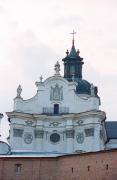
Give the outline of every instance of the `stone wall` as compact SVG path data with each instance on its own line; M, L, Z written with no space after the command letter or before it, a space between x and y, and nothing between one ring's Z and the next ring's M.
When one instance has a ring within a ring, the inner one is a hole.
M109 150L111 151L106 151L82 154L80 155L68 155L54 158L50 158L44 157L46 158L32 157L0 157L0 180L96 180L116 180L117 178L117 150Z

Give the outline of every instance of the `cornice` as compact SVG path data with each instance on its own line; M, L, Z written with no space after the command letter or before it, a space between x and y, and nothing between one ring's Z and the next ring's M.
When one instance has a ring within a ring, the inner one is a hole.
M57 120L62 119L67 119L71 120L71 119L75 120L76 119L80 119L84 118L91 117L95 118L100 117L100 118L103 122L106 118L106 115L104 111L96 110L90 110L92 111L88 111L79 113L74 113L64 114L56 116L50 116L43 114L33 114L21 112L15 112L17 111L10 112L6 112L7 116L10 118L21 118L32 119L41 120L52 119L50 120L54 119L52 120L57 119L55 120L59 119Z
M68 114L64 115L65 120L67 117L67 119L70 118L75 119L73 120L78 119L90 117L96 118L94 117L99 117L102 119L100 120L105 120L106 119L106 115L104 111L96 110L90 110L92 111L88 111L79 113Z

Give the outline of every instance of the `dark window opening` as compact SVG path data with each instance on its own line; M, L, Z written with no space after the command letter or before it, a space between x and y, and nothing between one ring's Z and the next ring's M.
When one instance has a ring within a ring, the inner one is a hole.
M22 164L15 164L15 173L17 174L21 174L21 168Z
M72 169L72 174L73 172L73 167Z
M88 168L88 171L90 171L90 166L86 167Z
M106 164L106 170L108 170L108 164Z
M59 104L54 104L54 114L59 114Z

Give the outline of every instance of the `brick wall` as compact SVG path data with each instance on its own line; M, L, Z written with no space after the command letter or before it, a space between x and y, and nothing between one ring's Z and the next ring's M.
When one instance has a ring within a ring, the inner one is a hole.
M116 180L117 178L117 150L112 150L110 151L105 151L94 153L89 153L78 155L69 155L56 158L42 158L36 157L38 158L30 157L1 157L0 160L0 180ZM21 172L16 173L16 165L21 165Z
M117 178L117 151L106 151L108 152L92 153L88 153L83 155L77 156L79 155L73 155L68 157L66 156L59 158L59 165L58 172L56 173L60 174L60 176L57 180L78 180L78 179L83 180L116 180Z

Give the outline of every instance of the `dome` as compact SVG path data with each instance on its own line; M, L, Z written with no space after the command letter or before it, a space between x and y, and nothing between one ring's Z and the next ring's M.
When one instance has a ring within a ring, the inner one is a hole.
M78 85L76 89L77 93L80 94L89 94L90 96L91 92L90 90L91 88L91 84L87 81L82 79L78 79L76 80L78 84Z

